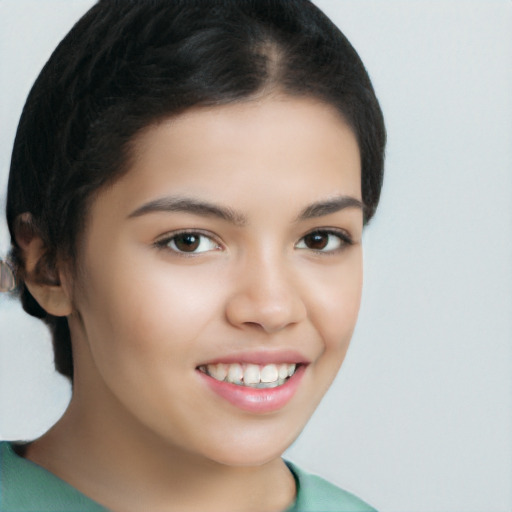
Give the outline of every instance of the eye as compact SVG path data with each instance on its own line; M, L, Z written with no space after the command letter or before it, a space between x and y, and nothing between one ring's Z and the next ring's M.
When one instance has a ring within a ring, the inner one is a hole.
M168 248L178 253L187 254L198 254L218 250L220 249L220 245L207 235L197 232L180 232L161 240L157 241L156 245L161 248Z
M346 245L350 245L352 242L351 238L346 233L329 230L316 230L304 236L296 245L296 249L307 249L319 252L335 252L343 249Z

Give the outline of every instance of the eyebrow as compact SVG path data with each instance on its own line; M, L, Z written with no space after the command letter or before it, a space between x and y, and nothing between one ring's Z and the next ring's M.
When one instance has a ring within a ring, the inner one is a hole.
M237 226L245 226L248 222L246 216L241 213L229 208L193 198L169 196L157 199L149 202L143 205L128 215L128 218L136 218L150 213L167 212L182 212L189 213L205 217L215 217L226 221ZM340 196L328 200L320 201L314 203L304 208L296 218L296 222L324 216L335 213L347 208L355 208L364 210L364 206L361 201L351 196Z
M350 196L339 196L328 200L315 202L304 209L297 218L297 221L301 221L324 216L338 212L347 208L354 208L362 210L364 213L364 206L362 202L354 197Z
M189 213L205 217L215 217L221 219L238 226L242 226L247 224L247 218L242 214L237 212L230 208L217 205L204 201L192 198L171 196L154 200L143 205L130 214L128 218L139 217L150 213L161 212L182 212Z

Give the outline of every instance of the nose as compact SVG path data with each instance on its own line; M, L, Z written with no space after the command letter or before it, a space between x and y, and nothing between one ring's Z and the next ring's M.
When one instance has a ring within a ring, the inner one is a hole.
M269 258L254 258L240 269L233 292L229 297L226 307L226 317L231 324L239 328L259 329L267 333L274 333L301 322L307 315L306 307L299 289L297 280L283 262L276 262Z

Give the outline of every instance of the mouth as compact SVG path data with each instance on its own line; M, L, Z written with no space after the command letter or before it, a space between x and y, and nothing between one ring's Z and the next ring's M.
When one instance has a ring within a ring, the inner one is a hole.
M302 364L300 363L284 363L274 364L274 363L263 365L244 363L217 363L215 364L208 364L197 367L198 370L219 382L227 382L242 387L257 389L266 389L275 388L284 385L296 372Z
M241 361L217 361L196 367L197 372L208 389L222 399L242 410L254 414L263 414L275 412L285 407L293 398L298 391L305 374L308 363L301 362L285 363L286 359L282 359L278 362L268 363L268 357L263 357L264 361L258 361L262 364L256 364L254 355L251 362Z
M302 387L302 383L311 360L296 350L278 349L275 350L256 350L227 354L217 358L200 362L196 368L196 372L201 381L212 394L213 403L218 403L214 395L242 410L254 414L274 413L282 409L289 404Z

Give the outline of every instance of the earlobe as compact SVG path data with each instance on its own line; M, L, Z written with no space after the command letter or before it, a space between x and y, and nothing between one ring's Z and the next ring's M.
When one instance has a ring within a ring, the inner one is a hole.
M33 232L28 234L27 230L24 230L16 235L16 240L23 254L24 266L24 282L33 297L46 312L54 316L69 316L72 312L72 304L62 276L54 259L50 257L43 241L40 236Z

